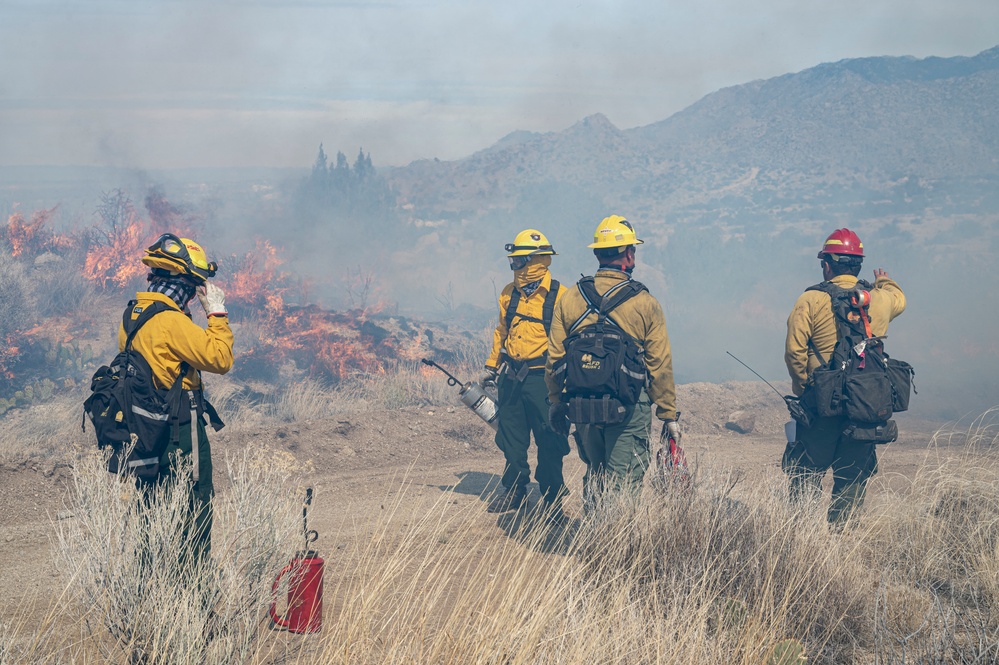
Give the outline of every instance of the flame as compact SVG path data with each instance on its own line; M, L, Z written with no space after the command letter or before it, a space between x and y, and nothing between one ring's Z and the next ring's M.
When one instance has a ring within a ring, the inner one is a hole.
M381 301L368 306L368 298L376 294L372 276L359 273L351 284L351 302L357 308L346 311L327 310L314 304L301 305L307 284L283 269L284 263L280 249L266 240L259 240L247 254L224 261L220 282L225 292L231 320L249 333L237 352L237 370L246 378L276 377L287 369L325 381L338 382L354 374L386 374L401 362L417 360L425 353L428 341L422 332L409 327L394 331L375 322L372 317L386 308ZM38 255L46 251L57 251L76 262L63 264L108 292L122 291L140 279L147 269L141 262L143 251L167 225L174 234L185 235L186 216L161 198L153 195L145 201L151 219L143 219L130 207L112 223L67 234L55 233L47 227L55 209L36 211L27 222L20 212L11 215L5 230L13 257ZM23 353L41 339L68 344L81 334L91 334L77 316L64 320L59 317L40 322L33 329L8 335L0 352L0 384L26 379L15 375L25 370Z
M12 381L15 377L12 366L19 354L19 343L18 335L12 333L5 336L5 343L0 350L0 379L7 381Z
M281 316L285 310L284 297L288 289L287 284L290 277L279 269L283 262L278 253L278 249L266 240L257 240L255 249L248 252L241 258L234 258L231 262L234 266L231 279L223 283L226 291L227 302L233 305L237 315L262 312L270 319Z
M36 256L49 251L60 253L65 251L72 247L74 240L71 236L57 234L48 229L47 225L57 207L39 210L32 213L30 221L26 222L22 213L18 211L9 216L6 231L6 237L11 246L11 253L12 257L25 256Z
M130 223L121 227L114 233L108 236L106 242L92 246L87 253L82 270L84 277L106 289L113 287L123 288L146 272L146 268L137 257L143 256L143 249L152 242L143 240L149 238L143 223L139 220L133 218Z

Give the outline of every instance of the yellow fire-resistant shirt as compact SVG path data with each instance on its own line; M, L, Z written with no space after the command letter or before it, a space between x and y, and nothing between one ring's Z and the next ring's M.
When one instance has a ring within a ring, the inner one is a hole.
M136 312L136 308L145 308L156 302L163 302L169 305L173 311L160 312L147 321L133 338L132 348L140 353L149 364L158 388L171 388L179 373L181 363L186 361L191 368L183 380L183 389L190 390L200 388L199 370L223 375L232 368L234 339L227 317L209 316L207 329L199 326L178 308L172 299L160 293L140 292L136 294L137 303L131 315L132 320L136 320L142 311ZM123 350L127 337L124 327L120 325L118 339L119 351Z
M627 334L634 338L644 349L644 356L649 378L648 395L656 406L656 415L663 420L676 420L676 397L670 344L663 311L658 301L648 291L642 291L613 310L611 316ZM550 402L559 402L561 390L552 375L553 364L565 355L564 342L569 333L569 328L588 308L578 288L570 288L556 305L549 340L545 378L548 387ZM614 269L603 269L596 272L594 284L598 293L603 294L616 284L628 278L627 273ZM596 322L597 316L591 313L581 324L580 328Z
M793 394L801 396L808 377L821 364L808 343L810 339L827 363L838 339L835 319L829 294L820 291L812 290L803 292L796 302L787 322L785 361L792 383ZM873 337L887 335L888 323L904 311L906 304L905 296L897 283L884 275L876 279L874 286L870 293L869 315ZM829 281L843 289L852 289L858 283L858 278L850 275L837 275Z
M515 316L508 331L506 324L506 315L514 288L519 288L512 282L503 289L499 298L499 321L495 330L492 350L486 363L487 367L497 369L503 361L502 350L512 359L518 362L537 360L536 366L543 367L541 359L548 347L547 336L543 324ZM543 317L543 304L551 288L552 278L550 272L546 271L537 290L529 296L525 296L521 290L516 312L540 321ZM556 297L560 301L567 290L563 285Z

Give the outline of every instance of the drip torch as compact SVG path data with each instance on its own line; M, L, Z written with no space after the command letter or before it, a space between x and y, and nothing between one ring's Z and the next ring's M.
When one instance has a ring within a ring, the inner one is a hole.
M443 367L431 360L425 358L420 361L426 365L436 368L448 377L447 382L449 386L460 385L459 396L461 402L467 406L479 417L494 429L498 429L497 416L498 412L496 399L480 385L474 382L462 382Z
M272 599L269 612L274 625L284 628L293 633L311 633L320 632L322 625L323 585L324 561L316 551L309 549L310 544L318 540L318 532L307 527L307 511L313 496L313 488L309 487L306 491L302 514L305 548L294 556L291 562L281 570L272 585ZM276 609L276 597L279 584L284 575L289 574L287 608L285 616L278 616Z

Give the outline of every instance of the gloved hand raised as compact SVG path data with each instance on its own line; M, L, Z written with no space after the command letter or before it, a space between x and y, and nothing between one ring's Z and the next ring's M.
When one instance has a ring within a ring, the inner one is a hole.
M479 383L481 387L486 388L490 387L495 388L497 384L498 368L486 367L484 372L479 379Z
M570 423L568 416L568 404L558 402L550 405L549 412L549 424L554 431L561 436L566 437L569 435Z
M197 287L197 294L202 306L205 310L206 316L227 316L227 311L225 304L225 298L224 291L219 287L213 284L209 283L204 286Z

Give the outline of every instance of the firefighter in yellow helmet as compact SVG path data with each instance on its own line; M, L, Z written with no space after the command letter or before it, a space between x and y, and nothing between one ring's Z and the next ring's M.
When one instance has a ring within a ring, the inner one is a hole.
M528 453L532 432L538 451L536 475L544 503L544 517L557 523L564 519L561 506L565 489L562 470L564 457L569 451L567 435L554 432L548 422L547 390L544 379L545 356L548 348L547 336L556 303L566 291L549 273L551 257L557 254L544 234L533 228L519 233L512 243L505 245L514 280L503 288L499 301L499 320L494 332L493 348L485 366L486 372L481 379L483 386L498 383L498 429L495 441L506 457L502 481L504 492L494 497L488 508L491 513L520 509L526 501L526 487L530 479Z
M599 222L590 245L599 264L595 277L583 277L556 305L552 321L545 377L549 393L551 425L557 430L568 432L570 422L576 425L581 456L588 466L584 483L584 507L590 510L605 488L639 492L650 457L649 436L653 403L657 417L666 422L670 434L679 442L682 435L678 426L671 350L662 307L645 286L630 277L636 263L636 247L642 243L631 224L622 216L612 215Z
M176 469L172 464L178 458L189 460L192 466L193 483L190 489L191 516L186 529L190 555L197 560L209 555L211 544L213 482L211 451L204 422L207 416L216 430L223 426L215 411L204 397L201 372L224 374L233 366L233 334L230 328L223 290L207 281L216 274L217 266L208 260L204 249L195 241L165 233L146 250L142 262L149 267L147 291L137 293L130 306L129 320L133 322L147 309L157 303L156 308L163 308L139 328L132 341L132 347L149 363L157 388L168 389L180 375L183 365L187 368L182 380L179 440L168 445L158 460L149 461L156 469L158 482L172 479ZM203 328L192 321L189 305L197 297L207 317L207 327ZM119 351L124 348L127 337L124 319L119 331Z

